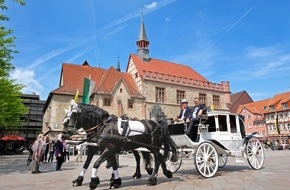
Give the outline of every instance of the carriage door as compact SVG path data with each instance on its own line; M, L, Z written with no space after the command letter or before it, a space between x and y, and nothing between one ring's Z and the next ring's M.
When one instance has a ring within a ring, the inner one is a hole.
M237 115L229 115L230 134L231 138L231 149L233 152L240 151L240 148L242 145L241 137L239 129L239 121Z
M228 118L228 114L218 114L218 119L217 123L219 130L219 135L218 139L220 143L228 149L230 149L231 145L231 139L229 135L229 130L228 123L229 119Z

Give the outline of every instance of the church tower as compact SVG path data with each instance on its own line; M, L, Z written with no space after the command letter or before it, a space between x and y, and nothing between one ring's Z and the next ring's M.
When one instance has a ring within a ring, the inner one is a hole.
M143 61L147 61L147 63L150 59L149 56L149 52L148 45L149 47L149 42L146 35L145 27L143 17L143 12L141 12L142 16L141 14L141 23L139 37L137 43L137 49L138 47L137 51L138 55Z

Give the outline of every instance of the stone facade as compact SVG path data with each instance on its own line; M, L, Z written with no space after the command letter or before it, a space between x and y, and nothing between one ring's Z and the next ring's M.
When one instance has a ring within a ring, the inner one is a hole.
M194 80L186 78L182 78L182 76L174 76L166 75L162 73L142 71L142 78L140 72L135 64L133 59L131 57L128 64L127 73L130 73L134 79L137 86L139 90L142 94L146 98L144 103L146 112L141 117L145 118L149 118L151 108L156 104L156 87L164 88L164 102L158 102L162 106L165 113L168 117L176 117L180 110L180 101L177 97L177 91L182 91L185 93L183 98L187 98L189 102L189 106L193 106L194 102L193 101L195 97L200 97L202 93L205 97L205 101L203 103L210 107L214 106L213 97L214 95L219 97L219 105L215 105L214 108L217 111L229 111L230 99L230 87L229 82L224 81L220 84L203 81Z
M91 98L91 104L95 105L107 111L111 114L113 114L117 116L125 115L125 114L132 118L137 118L141 119L144 117L142 117L144 110L143 111L144 99L142 98L132 98L129 93L124 83L120 82L119 84L115 86L114 91L110 94L105 94L95 93ZM104 99L107 98L111 99L111 105L109 106L105 105ZM129 100L132 100L132 107L129 107Z
M203 102L208 106L209 106L213 104L212 99L213 94L218 95L220 96L220 100L221 102L225 102L225 93L207 90L208 89L200 89L192 87L173 84L168 84L160 82L150 81L144 81L143 84L143 94L146 98L146 113L145 117L149 119L149 113L153 106L155 105L156 101L156 87L164 87L165 89L165 101L162 103L160 103L163 108L164 112L167 117L175 117L179 114L180 110L180 102L177 102L177 90L181 91L185 91L185 97L189 102L189 106L194 106L194 102L193 102L195 97L199 97L201 93L206 95L207 102ZM215 110L224 111L228 111L228 108L227 108L225 103L221 103L220 107L216 107Z
M43 130L42 128L43 133L48 133L49 137L53 140L57 140L57 136L63 131L63 126L62 122L66 114L65 109L69 110L68 109L70 106L70 100L74 98L74 96L73 95L55 94L54 94L46 108L44 113L43 120Z

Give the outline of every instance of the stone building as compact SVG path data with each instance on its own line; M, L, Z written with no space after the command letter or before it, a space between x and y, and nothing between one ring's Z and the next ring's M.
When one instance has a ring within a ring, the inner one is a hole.
M185 98L189 100L189 105L193 105L193 101L195 97L199 97L202 101L204 103L209 106L214 107L215 110L228 111L231 103L230 100L230 85L228 81L223 81L219 84L211 82L191 68L187 66L163 60L152 58L149 55L149 41L147 37L143 18L141 22L139 37L137 43L137 54L130 54L126 72L132 75L140 93L145 97L144 107L145 113L142 113L142 117L149 118L149 113L153 106L158 102L162 106L167 117L176 117L177 113L179 113L180 105L181 100Z
M188 66L163 60L153 58L149 56L149 41L146 34L144 22L142 17L139 36L137 43L137 54L130 54L128 60L126 72L120 72L119 60L116 68L112 67L105 69L90 66L88 61L81 65L77 65L68 63L63 63L60 79L60 83L58 88L50 93L44 111L44 121L49 125L43 125L43 132L50 131L53 137L62 130L62 120L65 115L64 109L69 107L69 100L74 98L76 91L79 90L79 103L83 93L83 85L84 77L92 79L95 83L92 95L90 97L90 103L100 107L106 110L111 114L119 115L126 114L130 117L136 117L140 119L146 118L150 118L150 111L156 103L160 104L164 112L167 117L175 117L179 112L181 99L187 98L189 102L189 106L193 106L193 99L198 96L205 104L217 111L229 111L230 101L230 85L228 81L223 81L219 83L210 82L204 77Z
M137 88L131 75L127 73L121 72L113 67L106 69L91 67L87 61L81 65L65 63L62 66L59 88L56 89L49 94L44 110L44 122L46 122L43 128L44 133L50 131L50 135L54 140L57 136L63 130L62 121L65 116L65 109L69 108L71 99L74 99L76 91L79 91L79 95L78 102L82 102L84 78L89 78L95 82L94 90L90 98L90 104L93 104L104 109L110 113L118 116L126 114L132 117L136 117L140 118L140 113L142 113L144 98Z

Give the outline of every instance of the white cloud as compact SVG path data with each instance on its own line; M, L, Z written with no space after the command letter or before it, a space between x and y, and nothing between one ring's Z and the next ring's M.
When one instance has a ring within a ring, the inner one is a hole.
M32 64L27 67L26 66L26 70L32 69L45 62L63 54L71 50L83 45L91 40L94 37L89 37L89 38L72 43L69 44L65 47L61 47L63 48L56 49L43 55L32 63Z
M35 74L33 70L29 70L21 69L16 68L11 74L10 77L12 79L16 79L16 83L19 84L25 85L26 86L22 89L22 93L26 93L30 94L34 92L37 94L39 94L42 92L43 88L43 87L35 78Z
M254 64L255 62L256 69L247 72L252 74L255 77L263 77L261 76L267 77L271 76L282 75L287 73L289 68L288 66L290 62L290 52L284 49L282 49L277 46L269 46L271 47L254 48L250 48L248 53L249 57Z
M284 76L289 76L290 64L290 54L289 50L281 48L279 46L273 45L275 46L253 48L255 47L248 48L246 54L238 57L242 60L243 65L238 69L232 75L228 75L231 79L241 81L259 79L263 78L266 79L279 77Z
M155 1L150 4L144 6L149 9L153 9L154 8L158 5L156 1Z

